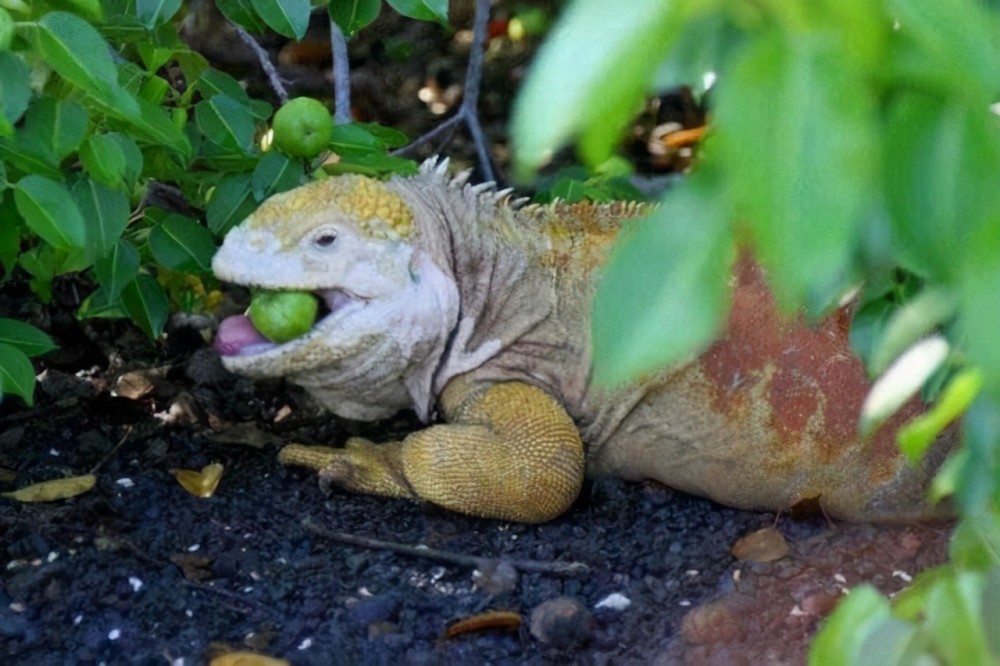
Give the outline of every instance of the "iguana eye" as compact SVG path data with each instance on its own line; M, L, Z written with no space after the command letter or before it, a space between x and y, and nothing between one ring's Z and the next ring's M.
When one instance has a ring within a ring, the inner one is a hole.
M335 233L331 231L325 231L313 239L314 246L323 249L329 248L335 242L337 237Z

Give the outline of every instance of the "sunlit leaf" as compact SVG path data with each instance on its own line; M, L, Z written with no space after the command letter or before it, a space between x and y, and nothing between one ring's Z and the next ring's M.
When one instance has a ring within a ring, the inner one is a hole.
M213 463L204 467L199 471L184 469L175 469L171 471L180 485L193 496L203 498L211 497L215 493L224 470L223 464Z
M983 375L978 369L973 368L964 370L950 381L931 409L908 423L900 429L897 436L900 448L912 463L916 463L935 439L948 425L962 414L977 396L983 384Z
M859 428L863 436L867 436L892 415L916 393L924 383L946 360L950 348L948 342L942 336L932 336L913 345L893 363L887 371L877 380L868 393L862 406Z
M27 486L12 492L2 493L1 496L21 502L50 502L70 498L87 492L93 488L96 482L96 476L88 474L85 475L42 482Z

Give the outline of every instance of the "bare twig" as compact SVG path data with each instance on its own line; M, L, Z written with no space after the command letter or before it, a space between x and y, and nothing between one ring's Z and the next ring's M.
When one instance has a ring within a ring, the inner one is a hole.
M96 474L118 450L121 447L132 432L133 426L130 425L126 428L125 432L115 446L90 470L90 474Z
M307 517L302 522L303 528L312 533L338 543L374 550L384 550L411 557L426 559L479 570L494 567L501 563L505 563L522 572L548 574L571 577L586 575L590 572L590 567L582 562L568 562L488 558L454 553L420 546L416 546L370 538L328 530Z
M337 124L343 124L351 122L350 69L346 39L338 24L331 17L330 22L332 65L334 82L335 104L335 110L334 119Z
M446 129L451 130L456 125L462 123L466 125L475 146L484 181L497 181L497 176L490 154L487 140L478 117L478 103L480 93L489 20L490 0L476 0L476 9L473 24L473 38L464 86L462 103L454 116L446 122L423 135L404 147L397 150L392 154L403 156L410 154L416 148L435 139Z
M241 40L254 52L267 78L270 85L278 97L281 104L287 103L289 97L277 71L270 59L269 55L249 33L242 27L236 24L232 24Z

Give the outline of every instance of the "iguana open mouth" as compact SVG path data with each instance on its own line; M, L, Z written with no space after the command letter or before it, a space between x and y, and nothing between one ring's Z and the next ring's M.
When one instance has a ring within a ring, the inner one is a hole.
M281 344L273 342L261 333L246 314L236 315L225 318L220 324L212 345L221 356L251 356L273 350L282 345L292 345L313 334L319 326L350 304L362 302L366 300L341 289L314 290L319 299L319 306L311 327L306 333Z

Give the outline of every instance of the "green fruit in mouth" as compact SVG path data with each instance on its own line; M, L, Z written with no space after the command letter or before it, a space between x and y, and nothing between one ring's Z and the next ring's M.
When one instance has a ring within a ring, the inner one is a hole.
M254 326L260 333L273 342L281 344L306 333L312 328L318 308L317 296L309 292L293 291L260 291L253 296L248 315Z

